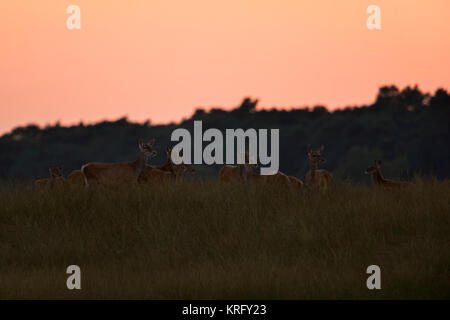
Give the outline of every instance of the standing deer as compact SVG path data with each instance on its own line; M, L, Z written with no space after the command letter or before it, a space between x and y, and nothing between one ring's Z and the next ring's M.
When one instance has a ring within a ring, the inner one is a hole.
M316 151L312 151L311 145L308 145L307 150L309 158L309 166L310 168L305 177L305 182L308 187L316 188L324 190L332 183L333 177L331 173L326 170L322 169L317 169L319 164L327 161L322 155L324 148L323 144L320 149Z
M81 170L73 170L68 176L68 180L69 184L74 185L85 185L85 180Z
M153 151L154 139L146 144L140 139L138 143L139 151L137 160L130 162L110 163L94 162L83 165L81 171L85 179L86 186L96 183L104 185L114 185L126 183L133 183L137 181L139 176L144 169L149 158L156 156L156 151Z
M372 179L374 183L376 186L387 187L402 187L409 186L413 185L413 183L405 181L396 181L384 178L380 170L381 160L375 160L374 163L365 170L365 174L369 174L372 175Z
M48 187L61 186L65 184L65 180L63 176L63 166L61 163L58 167L50 166L49 171L50 177L48 178L39 179L35 181L35 185L41 188L46 187Z
M253 174L253 169L258 167L258 164L249 164L249 156L247 151L245 154L245 164L238 164L237 166L225 165L219 172L219 182L228 182L247 181Z

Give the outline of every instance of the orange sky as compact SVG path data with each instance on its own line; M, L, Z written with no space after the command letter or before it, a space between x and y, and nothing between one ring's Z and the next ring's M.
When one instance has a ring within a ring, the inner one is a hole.
M434 92L437 87L450 88L450 1L446 0L323 0L311 1L289 0L191 0L187 1L163 0L43 0L35 1L18 0L0 2L0 134L16 126L31 123L43 125L59 121L64 124L112 119L127 115L133 120L142 121L150 118L153 123L176 121L192 114L194 108L220 106L230 108L236 106L245 95L260 98L260 106L270 107L274 106L285 107L324 104L331 108L372 102L380 85L392 83L401 86L417 83L422 90ZM371 3L381 7L382 31L369 31L366 26L366 9ZM66 27L66 9L72 3L81 7L81 30L69 31Z

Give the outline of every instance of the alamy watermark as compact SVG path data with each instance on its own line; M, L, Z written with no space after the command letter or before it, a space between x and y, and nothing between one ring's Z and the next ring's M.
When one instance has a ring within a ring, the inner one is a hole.
M186 163L187 164L205 164L209 165L214 164L246 164L246 142L248 142L248 163L253 164L261 163L261 175L272 175L277 173L279 168L279 129L270 129L270 134L268 129L260 129L256 130L252 128L246 130L240 129L225 129L225 139L223 133L219 129L213 128L207 129L204 133L202 127L202 121L194 121L194 138L187 129L181 128L175 129L171 135L171 141L179 142L172 148L171 159L176 164ZM269 141L269 134L270 136L270 154L268 153ZM203 150L203 142L210 142L208 143ZM237 160L235 163L235 153ZM192 157L192 148L193 150L193 160Z
M69 5L66 10L66 14L70 14L66 21L66 27L70 30L77 30L81 29L81 8L77 5ZM369 30L381 30L381 8L377 5L369 5L366 10L366 14L371 14L366 21L366 25Z
M67 18L66 23L66 25L67 29L72 30L77 30L81 29L81 10L79 6L77 5L69 5L66 10L66 13L71 15Z
M370 15L366 21L366 25L369 30L381 30L381 10L379 6L375 5L371 5L366 9L366 13Z
M75 289L80 290L81 288L81 270L79 266L77 265L71 265L66 268L66 273L70 275L67 279L66 281L66 285L69 290L71 290Z
M367 278L366 285L369 290L373 290L375 289L380 290L381 288L381 270L379 266L377 265L371 265L367 267L366 272L366 273L371 275Z

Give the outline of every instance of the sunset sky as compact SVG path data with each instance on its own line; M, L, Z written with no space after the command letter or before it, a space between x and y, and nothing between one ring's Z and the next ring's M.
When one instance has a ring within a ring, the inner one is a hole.
M379 86L393 83L401 87L416 84L424 91L434 92L438 87L450 88L450 1L446 0L322 0L312 1L290 0L192 0L188 1L162 0L43 0L35 1L18 0L0 2L0 135L19 125L33 123L44 125L59 121L63 124L114 119L127 115L133 121L150 119L154 123L177 121L190 115L199 106L207 108L220 106L228 109L237 106L245 95L260 99L260 107L283 107L325 105L332 108L373 102ZM71 3L81 7L81 30L68 30L66 9ZM366 9L373 3L381 8L381 30L368 30Z

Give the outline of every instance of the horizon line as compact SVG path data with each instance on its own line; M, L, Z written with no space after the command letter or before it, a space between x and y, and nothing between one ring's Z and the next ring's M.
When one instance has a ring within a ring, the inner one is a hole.
M53 124L49 122L42 124L30 122L25 124L18 124L0 133L0 138L13 133L15 130L32 126L36 126L41 130L57 126L68 128L83 125L83 126L96 125L105 122L116 122L123 119L127 120L127 122L142 125L148 122L150 126L155 126L178 125L187 120L192 119L192 118L197 110L202 110L208 113L212 110L219 109L228 112L238 109L240 105L229 107L212 105L208 107L198 106L193 108L190 117L183 116L178 120L172 120L154 123L151 118L136 120L129 118L128 113L114 118L114 119L106 117L91 121L86 122L83 120L62 123L62 120L55 120ZM337 106L333 108L320 103L312 105L294 106L285 107L271 106L255 107L256 111L273 111L271 110L282 111L307 110L311 112L318 107L325 108L330 113L332 113L348 109L354 109L372 106L376 101L376 96L374 101L370 103L355 105ZM443 86L438 86L434 91L434 93L426 92L422 92L417 84L411 85L407 85L401 88L394 84L385 84L378 87L377 97L380 89L384 87L396 87L401 92L408 88L417 89L424 95L434 95L439 90L449 91ZM260 101L260 97L244 96L241 101L247 99L258 102Z

